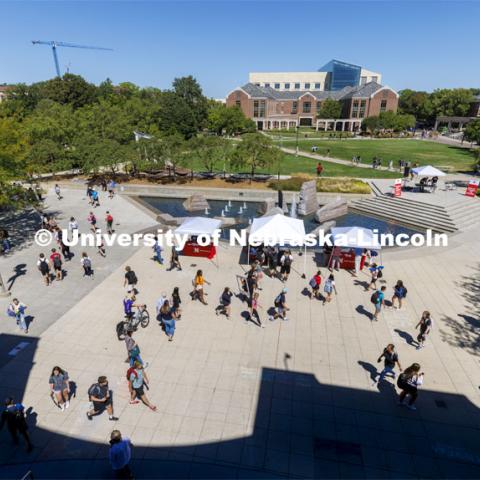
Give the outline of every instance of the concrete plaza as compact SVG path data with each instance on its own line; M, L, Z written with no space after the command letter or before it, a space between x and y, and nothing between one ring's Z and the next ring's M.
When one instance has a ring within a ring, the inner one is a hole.
M44 288L34 263L40 249L31 245L6 260L27 263L27 274L17 279L12 293L28 304L32 316L51 319L47 329L33 328L28 336L4 327L2 335L11 346L27 340L29 344L1 368L1 395L13 395L31 409L28 416L35 450L30 454L11 446L7 433L1 433L1 478L19 478L30 469L36 478L108 478L108 441L111 430L116 427L135 444L132 467L137 478L480 478L478 337L480 268L479 255L480 224L468 231L451 237L449 248L394 249L381 253L388 300L396 280L402 279L409 291L403 310L384 309L377 323L371 320L370 294L363 289L369 278L366 272L355 278L345 271L336 273L338 295L327 306L304 295L308 280L317 268L312 254L307 257L307 279L301 278L304 257L294 256L294 270L286 285L289 322L267 322L267 312L283 285L278 279L263 278L260 299L264 330L242 318L247 305L234 297L231 321L213 311L225 285L239 293L236 276L244 274L239 248L220 246L217 265L205 259L182 257L183 271L171 272L151 260L152 250L112 248L112 265L92 283L81 277L79 264L63 282ZM149 327L135 333L152 384L146 394L159 410L154 413L142 405L130 405L126 378L125 345L116 339L115 326L123 318L123 272L128 263L135 271L139 280L139 301L146 303L153 317ZM403 368L418 361L426 377L420 390L416 413L398 405L393 381L374 385L373 379L383 366L376 361L386 344L395 343ZM169 342L153 316L155 302L163 291L170 295L174 286L180 287L183 311L173 342ZM90 421L84 416L89 407L86 391L99 375L108 375L118 422L110 422L106 413ZM66 369L76 385L76 393L67 412L57 409L49 397L48 379L54 364ZM151 218L120 197L116 211L126 232L152 226ZM418 352L411 344L415 326L424 310L430 310L435 323L426 347ZM203 269L207 281L208 307L190 300L191 282L197 268ZM64 192L80 220L86 218L89 208L79 191ZM8 300L0 299L0 307L4 313ZM46 291L51 302L39 302Z

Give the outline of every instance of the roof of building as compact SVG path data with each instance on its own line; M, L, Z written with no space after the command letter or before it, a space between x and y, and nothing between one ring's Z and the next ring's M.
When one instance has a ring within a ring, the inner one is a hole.
M253 98L268 98L276 100L297 100L305 94L310 94L318 100L323 100L328 98L336 100L340 100L354 98L365 98L370 96L383 87L379 84L375 82L370 82L363 85L352 87L345 87L341 90L337 91L305 90L285 91L277 90L271 87L261 87L252 83L248 83L240 88Z

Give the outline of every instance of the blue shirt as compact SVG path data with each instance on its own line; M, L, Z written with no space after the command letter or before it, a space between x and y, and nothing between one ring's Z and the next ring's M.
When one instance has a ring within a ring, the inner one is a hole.
M143 372L140 368L140 370L136 370L130 374L130 379L133 388L141 388L143 384Z
M377 300L376 304L378 305L382 303L384 299L384 293L380 291L377 291L378 297L377 295Z
M124 300L123 299L124 309L125 314L129 314L132 313L133 300L131 299Z
M111 446L109 454L110 462L113 470L119 470L129 464L131 457L131 444L130 439L124 438L119 442L112 445Z

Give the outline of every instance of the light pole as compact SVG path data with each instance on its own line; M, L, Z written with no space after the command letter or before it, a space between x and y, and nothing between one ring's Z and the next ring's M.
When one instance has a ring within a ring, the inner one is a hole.
M296 149L295 156L298 157L299 145L298 146L299 136L299 126L297 123L296 128Z
M6 297L10 296L10 291L6 289L5 285L1 276L1 273L0 276L0 297Z

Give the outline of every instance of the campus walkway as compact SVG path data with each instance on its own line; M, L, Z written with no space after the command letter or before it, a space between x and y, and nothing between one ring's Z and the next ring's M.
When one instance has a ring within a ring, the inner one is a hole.
M232 321L213 313L222 289L228 285L238 293L236 277L245 271L238 263L240 251L237 247L219 247L218 266L206 259L182 258L183 272L169 272L152 262L150 249L140 248L128 261L139 277L139 301L146 303L152 314L159 294L180 286L183 314L171 344L154 319L148 328L135 333L152 383L147 395L159 409L155 414L142 405L128 405L124 344L115 338L115 326L122 317L123 264L114 271L34 339L32 343L1 370L1 395L14 394L32 409L29 419L36 448L30 456L11 447L5 432L0 437L1 476L18 478L30 468L36 478L104 478L109 475L108 438L113 426L131 438L135 446L133 468L137 478L283 478L480 478L480 434L478 347L480 265L478 255L480 228L452 237L450 247L441 251L430 248L385 251L382 255L388 299L395 281L402 278L409 290L404 310L384 310L378 322L371 322L370 294L362 286L369 280L365 272L356 279L344 271L336 274L338 295L328 306L304 296L308 279L317 268L309 254L306 280L301 278L303 258L295 254L294 271L287 283L287 302L291 309L288 322L269 322L264 330L242 320L245 304L234 298ZM381 366L376 359L388 342L395 343L403 367L419 361L425 374L415 413L397 405L393 385L389 380L378 387L371 381ZM121 419L113 425L104 414L90 422L86 419L88 386L101 374L107 375L114 393L115 412ZM56 409L48 395L48 378L53 365L65 368L76 385L76 395L66 413ZM417 351L411 344L416 335L414 327L425 308L431 311L435 324L425 349ZM283 285L279 280L264 278L260 295L263 321ZM190 300L191 278L199 267L212 284L206 286L208 306ZM47 315L46 306L31 300L33 315ZM58 292L71 287L66 283L53 286Z

